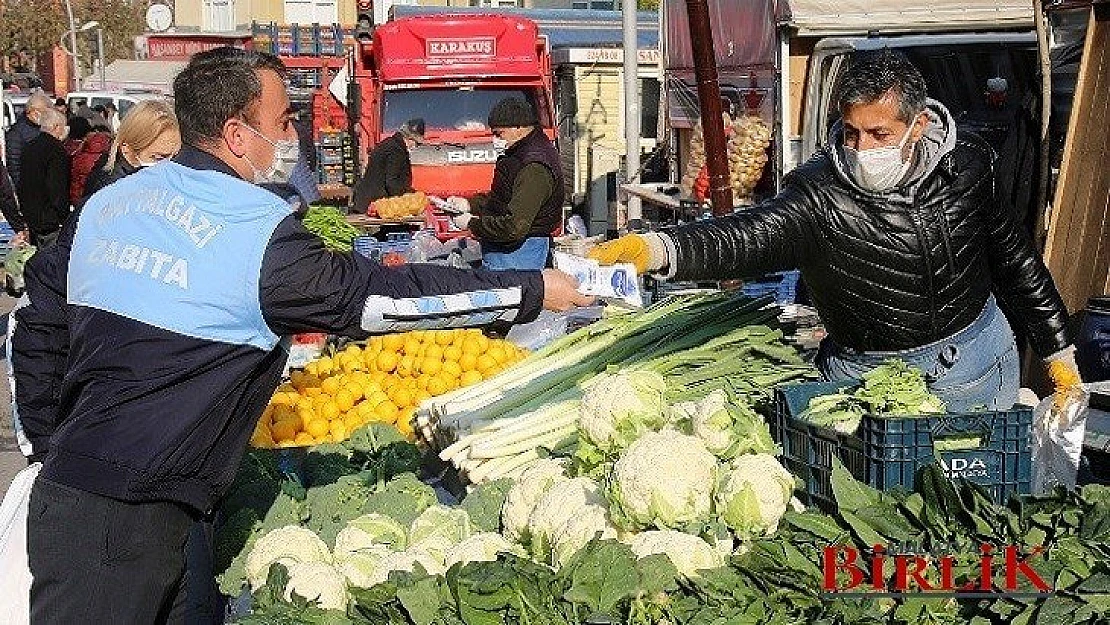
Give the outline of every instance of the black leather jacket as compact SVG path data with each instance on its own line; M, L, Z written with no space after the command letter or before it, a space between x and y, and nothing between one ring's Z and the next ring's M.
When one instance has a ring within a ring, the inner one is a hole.
M912 185L876 194L856 186L845 172L837 148L826 149L786 176L781 194L755 208L712 221L686 225L669 232L678 257L671 270L675 280L745 278L798 267L831 338L841 346L866 352L910 349L944 339L971 323L980 313L992 291L1004 299L1026 329L1033 348L1042 358L1068 346L1065 306L1044 263L1009 211L996 201L991 148L977 136L960 134L942 157Z

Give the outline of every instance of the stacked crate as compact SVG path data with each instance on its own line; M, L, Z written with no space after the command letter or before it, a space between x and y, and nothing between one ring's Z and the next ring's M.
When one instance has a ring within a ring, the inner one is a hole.
M344 161L344 145L348 140L348 133L344 131L320 131L317 146L318 176L320 185L341 185L346 184Z

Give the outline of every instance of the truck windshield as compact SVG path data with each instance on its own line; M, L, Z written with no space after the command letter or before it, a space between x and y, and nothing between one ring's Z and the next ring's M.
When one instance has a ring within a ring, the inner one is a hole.
M524 89L475 89L471 90L453 89L424 89L420 90L388 91L383 94L383 132L393 132L411 118L424 118L427 130L484 131L490 110L504 98L515 97L527 100L536 111L535 95Z

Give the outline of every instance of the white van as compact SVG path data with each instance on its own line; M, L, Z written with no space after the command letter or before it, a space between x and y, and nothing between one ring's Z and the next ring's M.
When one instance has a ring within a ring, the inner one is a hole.
M69 93L66 100L71 114L75 114L79 108L83 105L93 108L99 105L106 106L113 103L121 121L131 107L144 100L167 100L166 96L158 93L148 92L119 92L97 91L78 91Z

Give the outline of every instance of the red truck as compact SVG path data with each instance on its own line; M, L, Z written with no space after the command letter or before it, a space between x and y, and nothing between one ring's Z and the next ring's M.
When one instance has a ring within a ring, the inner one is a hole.
M349 92L350 109L357 131L360 158L359 175L365 167L365 155L379 141L391 135L407 119L419 117L425 119L427 144L416 147L411 154L414 188L434 196L469 195L489 190L497 154L486 122L489 111L500 100L514 95L530 102L537 112L539 123L553 141L555 133L551 62L546 39L540 34L534 21L510 15L443 14L402 18L374 27L371 37L355 40L353 80L358 92Z

